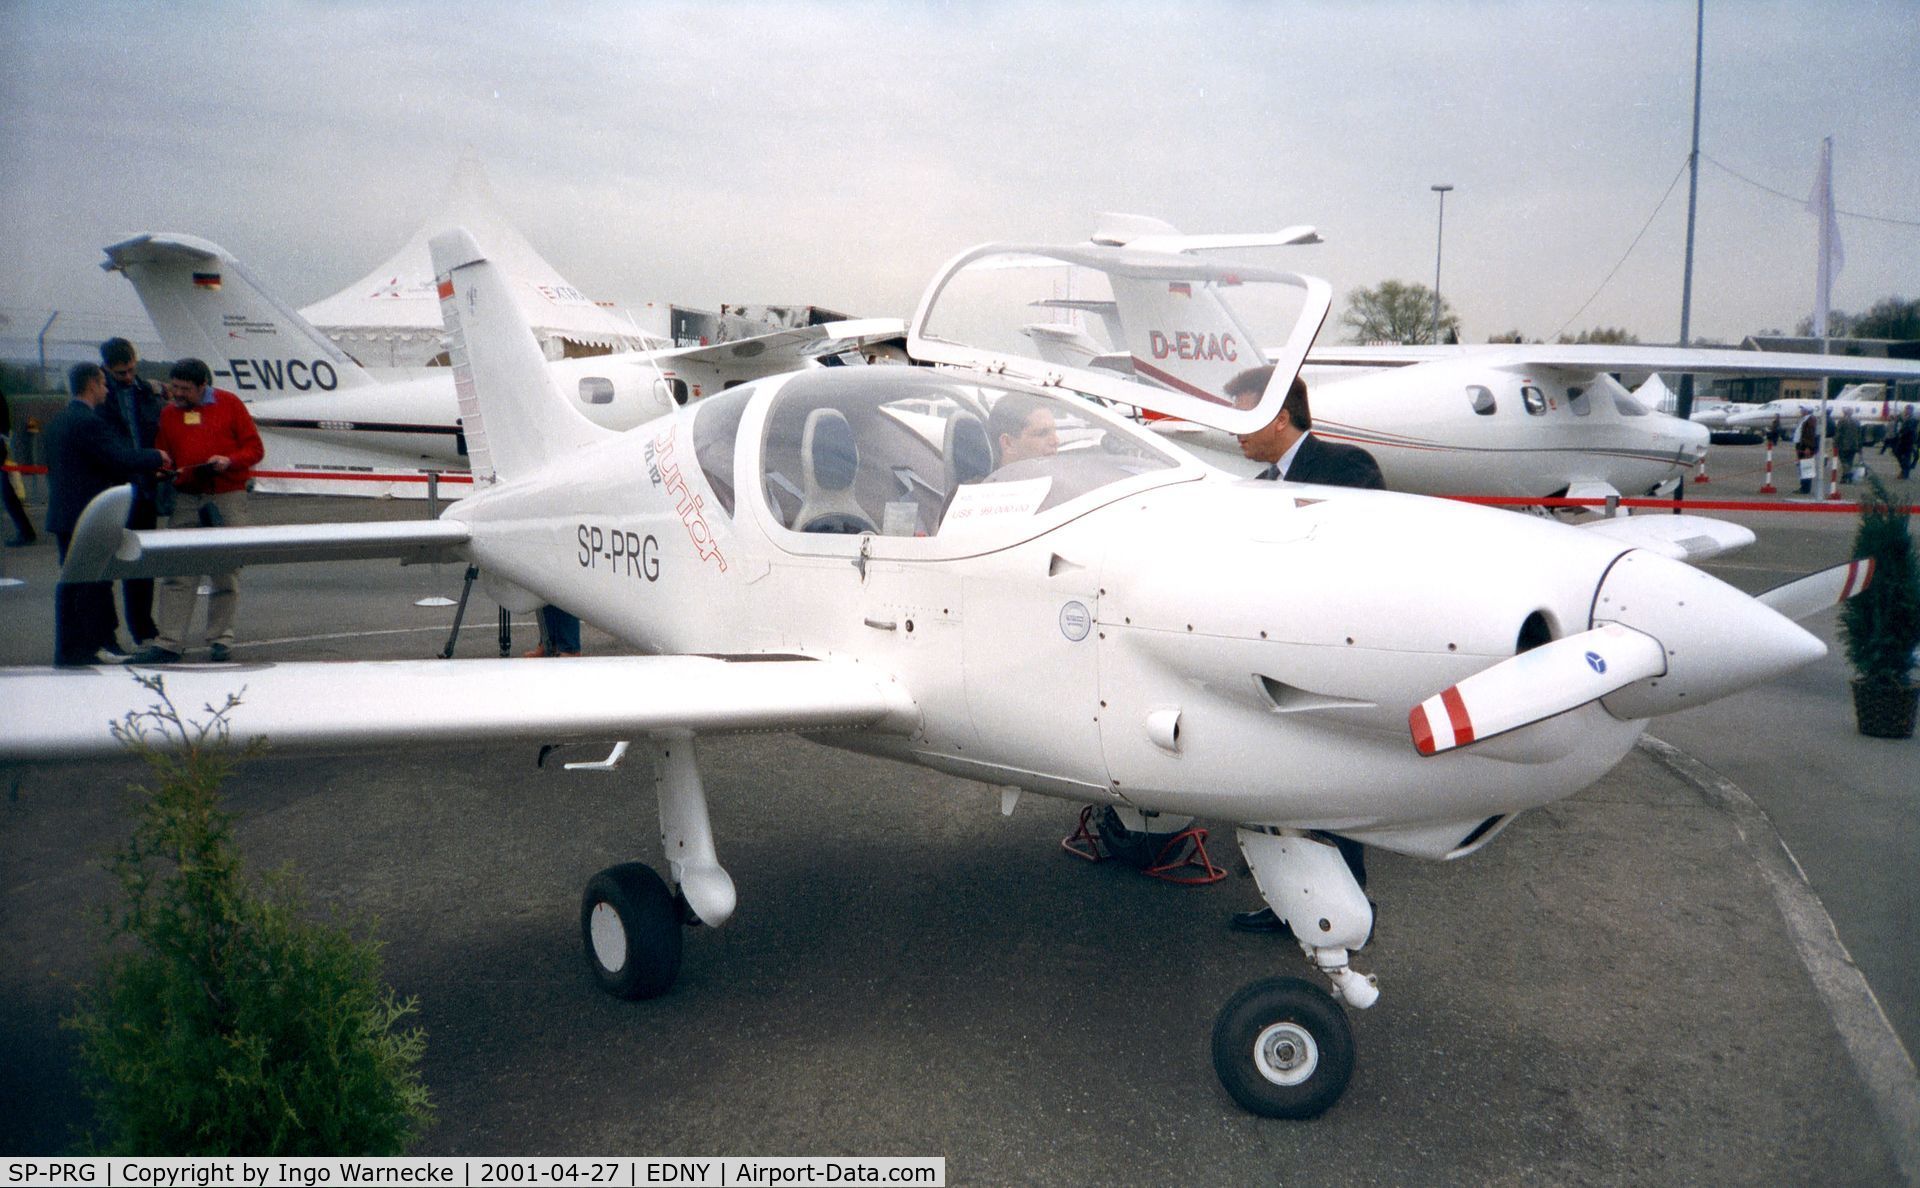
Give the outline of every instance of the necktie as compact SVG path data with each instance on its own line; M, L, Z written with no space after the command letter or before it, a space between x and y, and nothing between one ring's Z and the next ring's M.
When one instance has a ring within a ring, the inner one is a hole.
M1271 481L1277 481L1282 477L1277 463L1271 464L1256 477L1260 480Z

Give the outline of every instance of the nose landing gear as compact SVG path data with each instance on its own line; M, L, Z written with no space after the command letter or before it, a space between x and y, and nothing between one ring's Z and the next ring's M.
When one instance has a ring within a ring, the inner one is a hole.
M1299 833L1242 827L1235 834L1267 904L1288 926L1314 967L1329 979L1333 993L1298 978L1269 978L1246 985L1225 1004L1215 1022L1212 1045L1215 1072L1231 1097L1247 1111L1266 1117L1303 1119L1319 1116L1342 1096L1353 1071L1356 1049L1342 1002L1361 1010L1373 1004L1379 994L1373 979L1350 968L1347 956L1367 943L1373 927L1373 909L1337 845Z

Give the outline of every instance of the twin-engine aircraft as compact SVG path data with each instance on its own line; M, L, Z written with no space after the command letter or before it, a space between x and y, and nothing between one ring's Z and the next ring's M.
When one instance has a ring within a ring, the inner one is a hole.
M1756 598L1629 541L1474 506L1402 494L1240 480L1201 463L1100 399L1239 432L1270 421L1327 309L1329 287L1310 277L1137 250L1106 263L1145 283L1269 280L1291 290L1301 310L1258 407L1243 410L1121 378L1020 363L928 333L929 290L907 340L921 367L813 369L746 383L617 434L590 422L541 357L503 276L463 230L431 243L476 482L474 493L429 522L126 531L124 488L87 510L66 565L68 581L208 570L270 561L383 556L467 559L503 606L562 605L648 654L543 665L491 660L168 667L162 675L176 704L219 703L242 690L231 733L294 753L522 739L544 743L628 740L652 759L664 873L636 861L605 869L588 882L578 917L588 968L610 994L649 999L674 986L687 925L723 926L736 906L700 777L699 738L728 731L777 730L1002 786L1009 809L1021 792L1229 822L1265 899L1290 926L1318 981L1264 976L1231 997L1213 1025L1213 1067L1234 1101L1260 1115L1306 1119L1341 1097L1355 1063L1346 1007L1371 1007L1381 990L1353 961L1373 935L1374 910L1335 845L1336 836L1440 861L1477 852L1526 810L1575 793L1622 760L1651 718L1731 694L1819 658L1825 647L1788 618L1832 604L1860 575L1843 567ZM108 725L151 699L123 670L0 671L0 759L53 760L116 754ZM1016 451L990 426L1038 426L1044 413L1053 427Z
M260 480L266 490L358 495L423 495L424 483L326 479L328 474L417 475L427 470L467 471L467 441L457 413L452 374L443 370L385 380L362 367L288 305L263 288L243 264L217 244L185 235L153 232L107 247L102 269L122 272L135 287L170 356L203 358L213 370L216 385L233 391L246 402L268 445L268 469L314 476ZM802 327L715 344L562 359L549 363L555 381L587 421L619 431L655 418L677 405L740 382L807 366L814 360L873 342L897 340L904 328L897 319L869 319Z
M1614 372L1764 376L1920 377L1920 362L1688 348L1549 344L1462 346L1356 347L1322 344L1310 351L1305 366L1316 435L1365 447L1374 456L1389 489L1430 494L1593 498L1643 494L1687 476L1706 454L1710 429L1651 411L1616 380ZM1258 325L1246 318L1234 278L1205 285L1147 284L1116 276L1107 295L1039 301L1039 305L1097 315L1107 345L1082 326L1056 322L1025 326L1041 356L1068 365L1109 369L1180 391L1217 398L1225 380L1259 359ZM1071 262L1097 272L1102 254L1129 247L1167 252L1321 243L1311 227L1271 233L1190 235L1145 216L1106 214ZM1262 464L1244 462L1234 441L1202 427L1163 422L1159 430L1202 452L1206 461L1236 473L1253 474Z

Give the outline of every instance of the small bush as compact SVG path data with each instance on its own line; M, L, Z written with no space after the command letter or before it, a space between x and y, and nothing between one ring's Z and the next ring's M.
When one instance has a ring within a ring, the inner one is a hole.
M67 1024L80 1033L82 1072L97 1109L96 1143L110 1153L149 1155L397 1155L430 1120L432 1107L417 1070L426 1042L421 1029L395 1030L417 1008L413 999L401 1001L382 983L379 942L309 919L292 875L279 871L258 888L246 877L233 835L234 816L220 809L218 790L239 761L256 752L232 747L226 717L240 701L232 696L203 723L184 723L157 676L137 678L160 699L153 709L114 726L116 735L148 763L153 784L132 789L141 798L134 835L110 863L122 897L108 913L109 931L133 944L112 957Z
M1876 566L1868 588L1845 604L1840 620L1849 661L1862 681L1894 685L1906 685L1920 642L1920 573L1916 567L1908 513L1893 497L1878 475L1868 474L1869 492L1862 496L1860 520L1853 551L1856 558L1872 558Z

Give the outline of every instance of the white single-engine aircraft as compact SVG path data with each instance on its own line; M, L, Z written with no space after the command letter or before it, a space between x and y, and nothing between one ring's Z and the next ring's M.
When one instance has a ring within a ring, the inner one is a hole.
M229 718L235 742L264 736L279 750L359 749L521 738L546 742L633 740L652 757L666 878L636 861L602 871L588 883L579 916L591 973L609 993L646 999L674 985L686 924L724 925L736 906L699 777L698 737L735 730L805 731L821 742L1002 785L1009 810L1020 792L1229 821L1262 892L1326 983L1267 977L1234 994L1215 1021L1212 1061L1232 1098L1263 1116L1313 1117L1341 1096L1353 1068L1354 1042L1342 1007L1374 1004L1377 982L1351 965L1372 934L1374 912L1329 835L1438 860L1475 853L1523 811L1575 793L1622 760L1652 717L1714 700L1819 658L1824 645L1791 621L1850 592L1862 567L1846 565L1755 598L1629 540L1464 504L1400 494L1235 480L1084 397L1115 399L1235 432L1270 420L1328 307L1324 281L1248 266L1236 274L1292 286L1304 309L1259 406L1245 411L1103 375L977 350L927 333L929 312L958 259L922 299L908 342L921 367L815 369L749 383L617 435L591 423L553 380L502 277L463 230L432 241L477 490L431 522L127 531L124 488L95 500L75 535L65 579L190 572L277 560L387 556L467 558L504 606L558 603L651 654L542 665L490 660L167 667L166 692L181 706L243 698ZM107 725L152 699L124 670L0 670L0 759L48 761L117 753ZM1078 426L1058 452L1013 459L996 451L984 426L1007 401ZM1131 250L1106 264L1142 281L1217 282L1226 267L1180 255Z
M1365 447L1374 456L1389 489L1430 494L1592 498L1643 494L1689 474L1707 452L1710 428L1653 412L1609 374L1624 371L1736 375L1920 377L1920 362L1686 348L1549 344L1465 346L1355 347L1322 344L1308 354L1305 368L1316 435ZM1105 368L1214 400L1227 379L1262 361L1253 330L1228 298L1240 283L1231 275L1207 286L1111 278L1111 299L1048 299L1037 304L1099 315L1109 348L1078 326L1056 323L1025 327L1043 357L1071 366ZM1311 227L1271 233L1190 235L1146 216L1104 214L1088 246L1188 253L1213 249L1301 245L1322 242ZM1231 437L1200 427L1163 422L1156 428L1225 470L1251 475L1264 464L1245 462ZM1073 261L1098 271L1098 255Z
M243 264L218 245L186 235L152 232L109 246L101 268L123 273L134 286L170 356L203 358L213 371L216 386L231 389L246 402L268 445L268 470L312 473L314 478L262 479L263 490L356 495L425 495L423 483L327 480L325 474L416 475L426 470L465 471L467 446L458 416L451 372L413 370L401 379L382 379L358 364L297 312L262 287ZM561 359L549 363L554 380L589 421L611 429L626 429L732 384L807 366L816 358L899 337L905 328L898 319L864 319L797 328L710 345Z

